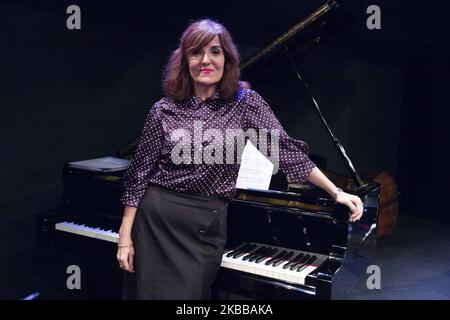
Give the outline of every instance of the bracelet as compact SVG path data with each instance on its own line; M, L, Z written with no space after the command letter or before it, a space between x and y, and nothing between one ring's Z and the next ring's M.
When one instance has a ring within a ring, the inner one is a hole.
M121 245L117 244L117 248L118 246L120 248L133 246L133 243L126 245Z

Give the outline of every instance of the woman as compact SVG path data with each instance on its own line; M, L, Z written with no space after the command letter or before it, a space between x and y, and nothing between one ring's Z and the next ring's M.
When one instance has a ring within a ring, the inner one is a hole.
M192 23L183 33L179 45L170 58L163 83L166 97L157 102L149 111L134 157L124 177L125 191L120 200L125 206L123 220L120 228L117 258L122 269L132 273L136 272L136 294L138 299L205 299L219 268L226 239L226 225L227 203L233 198L239 166L234 155L231 162L222 159L229 150L220 149L230 141L209 140L203 132L209 130L221 134L230 129L270 129L279 131L279 167L294 183L307 180L328 192L336 201L349 206L351 222L360 219L363 209L361 199L337 188L308 158L308 145L302 141L292 139L286 133L267 104L259 94L252 90L244 88L239 81L239 55L228 31L219 23L207 19Z

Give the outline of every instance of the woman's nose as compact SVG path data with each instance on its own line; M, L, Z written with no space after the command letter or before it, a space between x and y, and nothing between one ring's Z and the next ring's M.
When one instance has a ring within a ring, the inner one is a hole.
M208 54L206 53L205 53L202 58L202 64L208 64L210 63L210 59Z

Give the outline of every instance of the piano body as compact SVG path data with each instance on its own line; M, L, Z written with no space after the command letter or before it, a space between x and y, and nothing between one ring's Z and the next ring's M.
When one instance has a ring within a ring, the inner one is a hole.
M350 254L365 245L373 245L376 240L376 229L378 214L379 184L363 181L354 173L349 176L340 175L322 170L334 183L345 191L359 195L364 203L364 213L360 222L348 223L348 208L335 202L323 191L309 184L301 185L289 184L282 174L276 178L281 184L272 183L271 190L238 190L235 197L228 206L228 241L218 276L212 288L212 298L222 298L228 294L256 299L330 299L340 269ZM38 231L41 256L38 260L38 272L69 298L114 299L120 298L123 284L123 273L118 267L115 257L123 206L118 200L123 191L122 180L125 169L109 170L93 170L75 166L68 162L63 168L64 193L61 205L50 212L43 212L39 218ZM266 59L284 44L291 43L300 31L323 25L336 3L328 2L248 61L253 61L242 66L253 67L255 61ZM82 271L82 290L70 290L66 288L67 266L77 264ZM136 146L134 142L121 148L116 155L119 159L130 159ZM317 38L305 37L315 43ZM303 47L309 42L302 39Z

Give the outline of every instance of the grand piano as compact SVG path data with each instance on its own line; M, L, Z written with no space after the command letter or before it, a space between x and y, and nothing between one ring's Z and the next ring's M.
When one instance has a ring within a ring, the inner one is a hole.
M327 171L321 158L313 156L313 160L334 183L345 191L360 196L364 204L364 213L361 221L350 223L348 219L348 209L332 200L325 192L307 183L300 185L290 183L282 173L273 177L270 190L238 190L235 197L228 206L228 240L219 273L210 293L213 299L241 298L260 299L330 299L340 271L351 255L357 253L363 246L375 244L380 188L378 184L360 178L342 146L326 123L315 100L311 95L312 100L320 119L327 129L338 151L349 170L349 175L341 175ZM85 166L83 162L67 162L63 168L63 198L61 204L50 212L42 212L38 220L39 247L36 268L41 277L56 289L64 298L115 299L121 298L126 278L115 260L116 246L124 206L118 200L123 191L122 179L137 144L136 140L120 148L113 157L106 157L99 160L113 165L106 168ZM292 56L315 45L336 29L332 22L339 19L339 5L333 1L329 1L248 59L242 65L243 75L250 76L260 63L267 63L275 54L283 54L294 64ZM68 265L78 265L82 271L81 290L70 290L66 285ZM308 85L293 64L294 70L305 88L310 93Z

